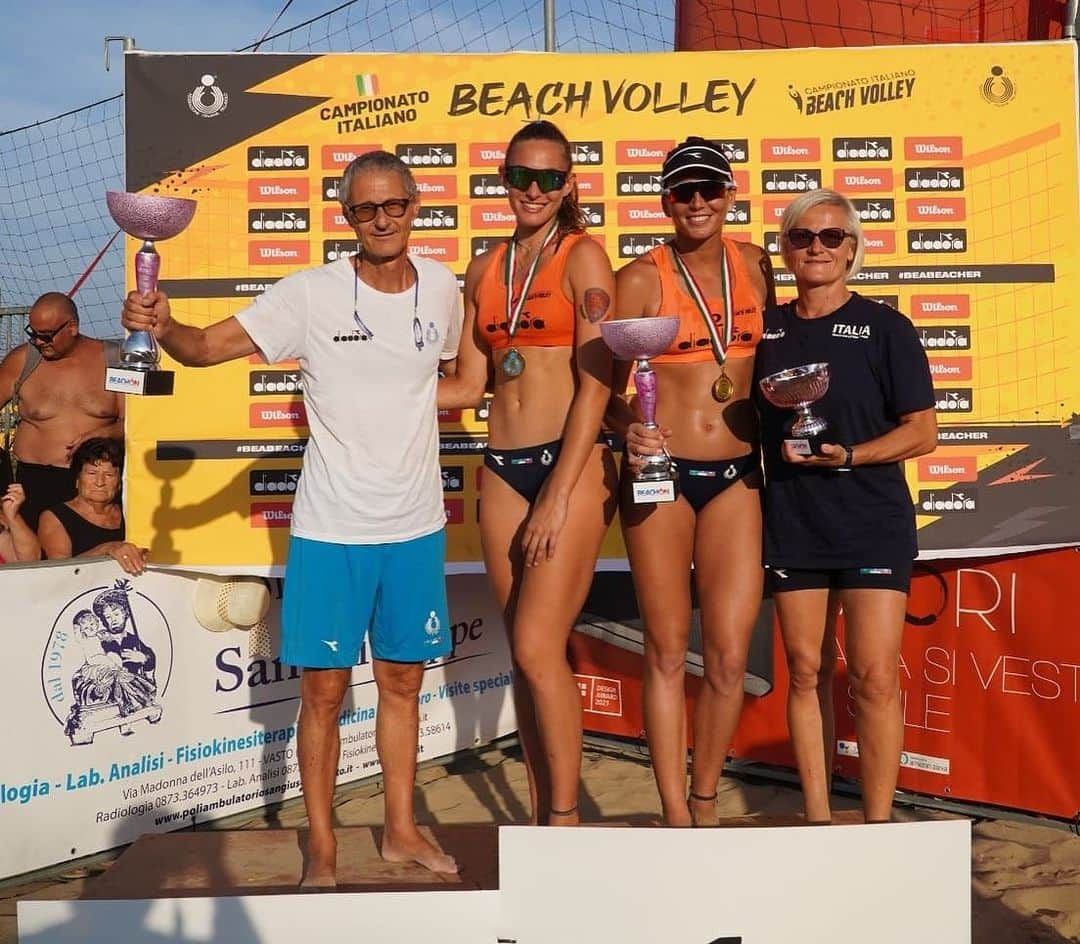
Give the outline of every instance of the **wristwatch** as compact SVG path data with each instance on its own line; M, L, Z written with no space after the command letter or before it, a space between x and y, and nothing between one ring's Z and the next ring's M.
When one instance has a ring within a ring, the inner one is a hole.
M845 452L845 458L840 468L847 470L851 470L853 467L853 461L854 455L852 445L842 444L841 445Z

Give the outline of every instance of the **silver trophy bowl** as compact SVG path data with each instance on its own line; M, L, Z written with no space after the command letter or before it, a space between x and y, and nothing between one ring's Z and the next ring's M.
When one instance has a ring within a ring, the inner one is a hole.
M827 392L829 384L829 369L827 363L814 363L777 372L761 379L758 383L763 394L770 403L778 408L795 410L799 414L791 429L793 436L807 438L820 434L828 427L826 421L813 415L809 407Z
M674 316L658 316L652 317L627 319L601 322L600 327L603 340L617 359L644 361L665 351L676 337L679 327L679 318Z

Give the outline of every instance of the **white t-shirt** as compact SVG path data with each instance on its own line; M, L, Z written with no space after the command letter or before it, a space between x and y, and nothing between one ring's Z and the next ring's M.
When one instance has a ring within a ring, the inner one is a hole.
M434 533L445 525L440 469L436 394L438 361L456 357L462 321L459 291L455 275L441 263L410 255L418 275L417 288L398 294L381 293L356 278L349 258L299 272L280 280L236 316L269 364L292 358L300 362L310 434L293 508L292 533L303 538L339 544L395 543ZM354 317L354 290L359 321Z

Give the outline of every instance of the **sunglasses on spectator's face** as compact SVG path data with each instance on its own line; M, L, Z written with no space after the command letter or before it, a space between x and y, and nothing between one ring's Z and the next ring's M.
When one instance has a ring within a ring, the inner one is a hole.
M396 218L403 217L409 205L412 201L408 198L396 198L377 203L361 203L352 205L347 208L356 222L362 223L374 220L380 209L389 217Z
M528 190L533 182L537 184L541 192L546 193L562 189L566 183L569 172L555 169L536 169L518 165L511 165L504 168L504 178L508 186L514 189L522 191Z
M819 239L822 245L828 249L835 249L840 247L846 238L853 235L842 229L834 227L829 227L816 232L806 228L794 228L788 231L785 238L792 249L806 249L811 246L815 238Z
M703 200L707 202L722 198L726 195L729 186L725 181L716 180L714 181L702 181L686 182L672 186L666 192L673 201L682 204L687 204L692 201L695 193L700 194Z
M69 319L53 330L40 331L34 329L28 325L24 328L25 333L32 343L50 344L58 333L72 323L73 319Z

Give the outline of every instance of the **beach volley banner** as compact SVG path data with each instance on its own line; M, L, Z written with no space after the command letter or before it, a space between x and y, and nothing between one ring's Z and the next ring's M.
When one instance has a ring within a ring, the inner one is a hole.
M960 802L991 804L1073 820L1078 812L1076 785L1080 780L1080 756L1072 748L1080 705L1080 636L1068 630L1080 576L1080 551L1070 548L999 558L918 562L913 580L901 653L900 675L903 739L899 788ZM584 723L588 731L637 739L642 737L641 657L622 646L579 631L571 639L572 660L583 690ZM794 768L785 711L788 676L784 652L777 632L774 636L771 670L763 659L751 657L753 671L770 691L762 697L747 697L730 752L736 759ZM838 635L839 658L834 689L836 774L855 779L858 775L858 750L842 620ZM688 693L696 701L701 677L688 676Z
M126 54L127 188L196 198L198 211L185 233L161 244L163 284L181 321L203 326L235 312L281 277L357 250L335 197L339 174L354 156L378 147L398 154L415 172L422 200L412 243L415 252L448 264L461 278L470 259L508 236L514 223L498 173L505 142L527 120L547 116L572 139L580 200L616 267L637 257L670 235L659 201L659 166L672 144L694 133L720 140L732 162L739 192L726 229L734 238L759 242L773 255L780 299L792 297L792 282L777 253L779 216L794 195L828 185L852 197L867 229L867 259L855 288L910 314L930 358L941 425L939 450L907 465L924 555L954 556L1073 542L1080 538L1080 343L1075 304L1080 263L1077 175L1075 46L1061 43L626 55L485 55ZM253 360L205 370L179 369L172 398L129 398L128 529L160 562L261 571L281 565L307 428L299 367ZM441 417L443 475L451 568L471 568L480 560L476 506L487 409L480 405ZM614 527L603 548L601 567L621 566L624 552ZM352 331L351 311L342 311L342 332Z
M42 567L0 569L0 591L10 632L4 646L8 673L4 703L10 722L0 768L0 879L125 844L148 832L166 832L299 796L296 726L300 671L269 657L252 656L247 631L208 632L193 616L195 577L160 571L127 580L112 560ZM450 656L428 665L420 698L420 761L487 743L514 730L509 656L502 626L482 575L462 575L450 579L450 604L454 649ZM338 783L358 780L380 772L375 752L377 697L369 660L362 654L338 720L342 745ZM278 601L268 615L276 653Z

